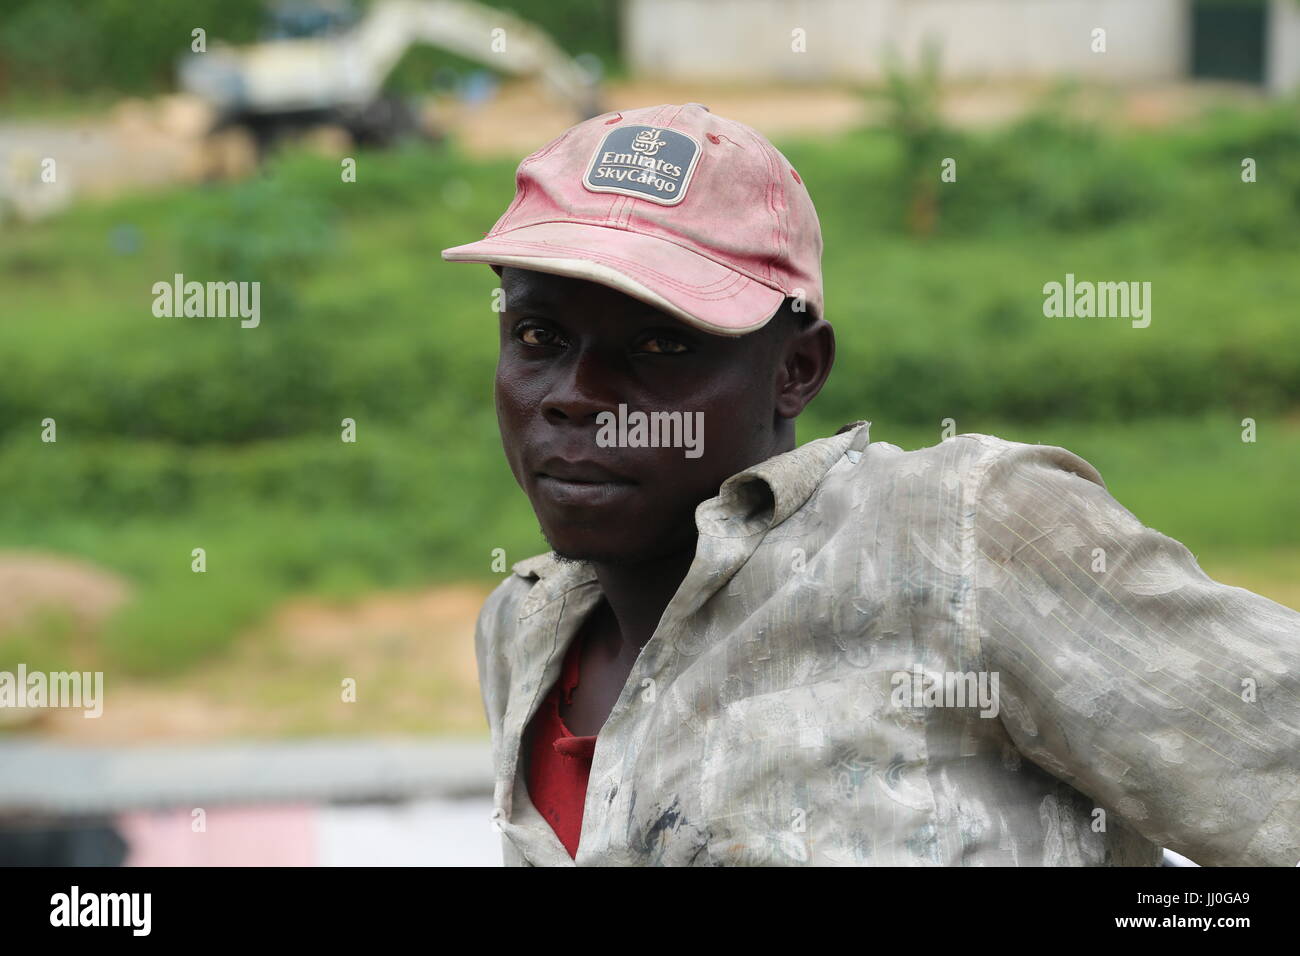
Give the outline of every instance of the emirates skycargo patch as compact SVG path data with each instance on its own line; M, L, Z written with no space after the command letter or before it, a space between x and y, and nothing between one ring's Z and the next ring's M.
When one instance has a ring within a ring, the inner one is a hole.
M664 205L675 205L683 200L701 151L700 144L691 136L669 129L633 125L614 129L607 133L594 155L582 184L590 191L616 193L644 199Z

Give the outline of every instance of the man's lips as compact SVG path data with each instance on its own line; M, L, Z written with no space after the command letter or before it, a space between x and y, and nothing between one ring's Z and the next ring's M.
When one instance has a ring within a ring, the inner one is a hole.
M556 506L590 508L614 503L636 489L636 482L592 461L575 461L553 458L545 461L536 472L536 489L541 496Z
M536 472L539 478L548 478L567 483L578 484L607 484L628 485L637 484L633 480L593 461L569 460L558 458L550 458L543 462Z

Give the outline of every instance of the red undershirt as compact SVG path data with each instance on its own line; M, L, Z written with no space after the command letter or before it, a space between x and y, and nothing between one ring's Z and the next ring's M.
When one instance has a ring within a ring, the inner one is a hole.
M574 736L565 725L559 711L561 692L566 704L571 704L573 689L578 685L581 641L575 637L566 653L560 676L530 723L528 762L526 777L528 792L533 804L548 822L571 857L576 857L583 819L585 799L597 735Z

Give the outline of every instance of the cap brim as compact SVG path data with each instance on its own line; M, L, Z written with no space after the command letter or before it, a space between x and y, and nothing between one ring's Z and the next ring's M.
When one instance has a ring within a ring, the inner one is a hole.
M709 333L738 336L765 326L783 304L784 293L666 239L599 225L568 222L549 222L525 226L476 242L443 250L442 259L454 262L472 262L514 267L583 279L607 285Z

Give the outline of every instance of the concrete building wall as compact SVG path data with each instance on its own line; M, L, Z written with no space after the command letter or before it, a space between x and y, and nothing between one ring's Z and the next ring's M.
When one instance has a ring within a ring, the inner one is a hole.
M1106 83L1170 79L1185 75L1188 64L1190 16L1186 0L627 0L625 11L625 49L632 67L642 74L681 79L877 80L883 75L887 50L894 47L907 62L913 62L925 37L934 35L942 44L942 68L950 79L1001 78L1069 74ZM1106 29L1107 53L1092 52L1092 30L1099 27ZM807 53L792 52L792 30L805 30Z
M1266 83L1271 92L1282 94L1300 89L1300 4L1293 0L1271 0L1269 15L1269 33L1266 43L1267 70Z

